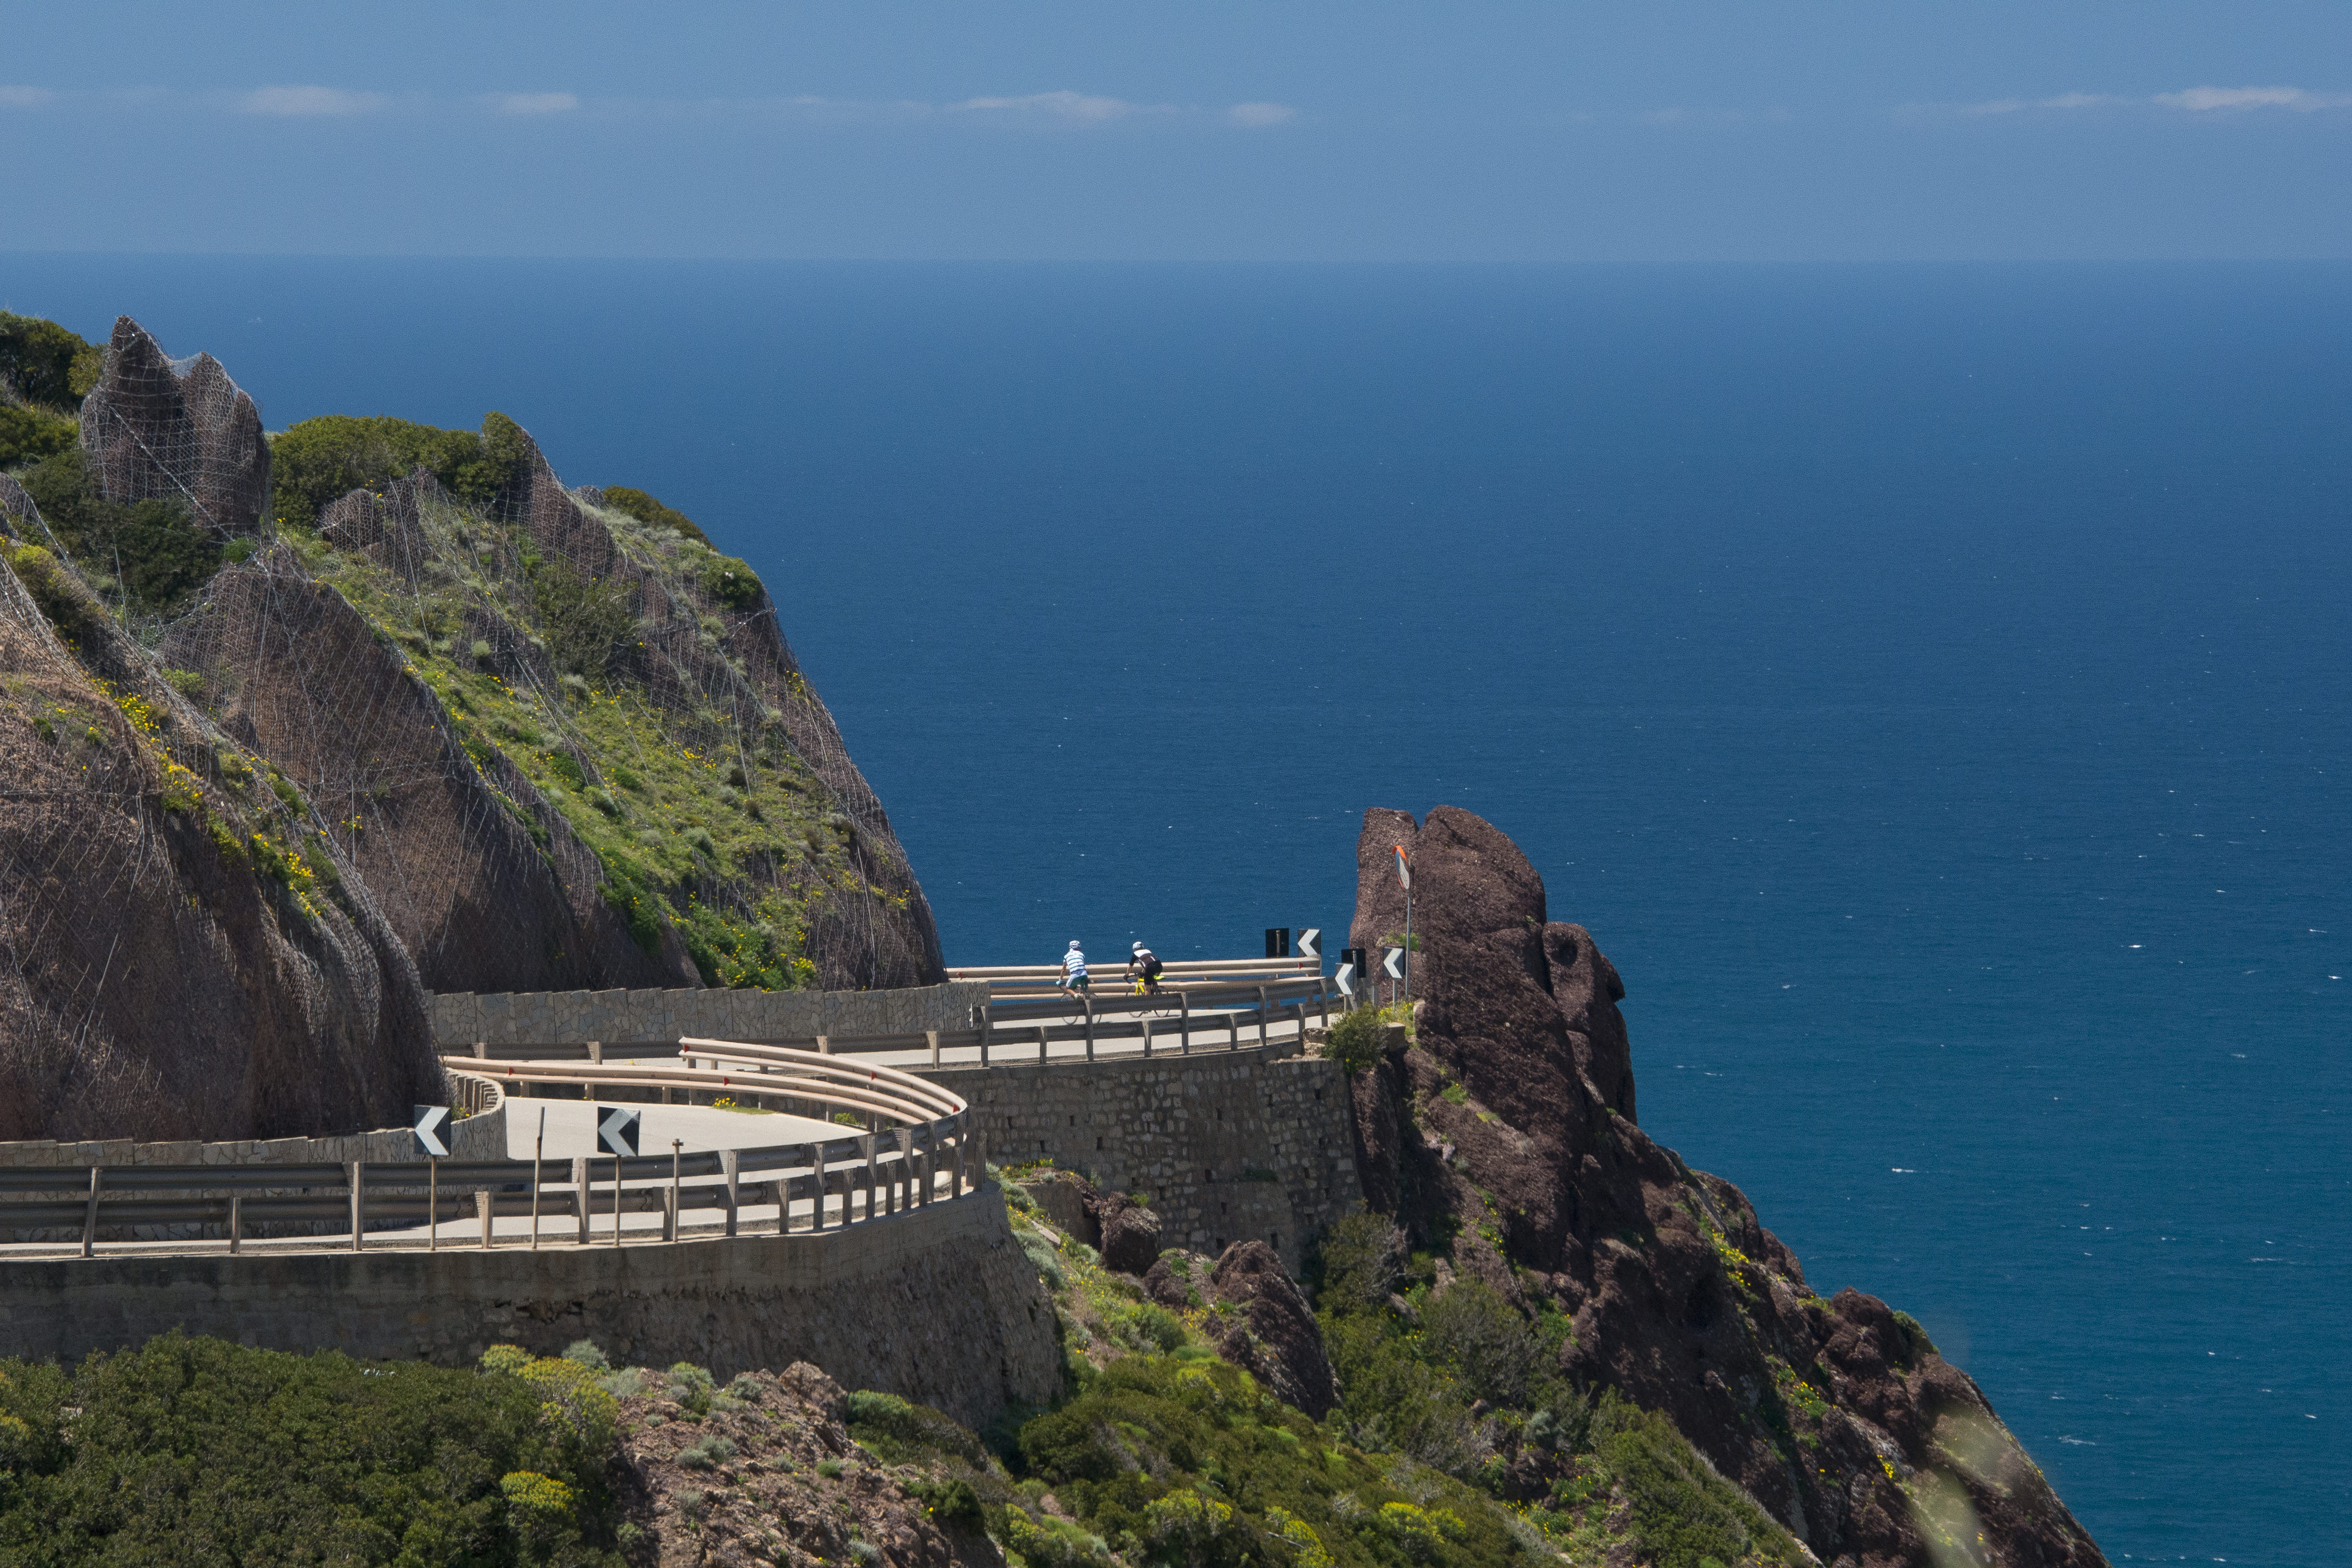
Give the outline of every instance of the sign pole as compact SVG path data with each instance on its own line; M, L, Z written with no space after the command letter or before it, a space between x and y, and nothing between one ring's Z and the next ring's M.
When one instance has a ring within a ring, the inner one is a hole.
M615 1173L614 1207L614 1245L616 1249L622 1245L622 1192L621 1156L616 1152L614 1157Z
M437 1157L428 1157L428 1251L437 1250L437 1227L438 1220L437 1199Z
M541 1184L541 1165L543 1159L543 1152L546 1110L543 1106L541 1110L532 1173L531 1199L531 1249L538 1249L540 1243Z

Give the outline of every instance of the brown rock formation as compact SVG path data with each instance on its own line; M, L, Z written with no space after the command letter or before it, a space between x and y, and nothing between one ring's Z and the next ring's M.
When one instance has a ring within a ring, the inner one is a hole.
M1732 1184L1688 1168L1634 1125L1633 1082L1616 973L1583 928L1549 922L1542 880L1506 836L1472 814L1441 805L1416 827L1403 812L1369 812L1360 844L1360 903L1352 940L1368 946L1403 923L1391 846L1402 842L1413 857L1418 1043L1357 1081L1358 1146L1368 1197L1429 1247L1452 1242L1451 1268L1481 1276L1515 1300L1540 1291L1574 1317L1560 1371L1665 1412L1691 1442L1831 1564L1940 1564L1936 1540L1983 1537L1987 1563L2084 1568L2105 1562L1965 1374L1942 1361L1922 1333L1875 1299L1850 1290L1824 1302ZM1459 1106L1438 1091L1455 1082L1467 1093ZM1499 1227L1499 1253L1479 1232Z
M1215 1301L1244 1309L1211 1321L1220 1358L1251 1373L1271 1394L1318 1420L1339 1403L1338 1389L1310 1305L1285 1270L1278 1255L1265 1241L1250 1240L1229 1247L1210 1272L1209 1282Z
M209 354L202 354L176 368L147 331L126 315L116 321L100 380L80 405L81 439L106 499L120 501L180 498L188 501L197 519L223 536L252 534L258 529L268 491L269 454L256 405Z
M411 1103L444 1098L415 968L350 868L262 784L262 771L163 681L68 569L39 547L22 547L0 571L0 668L10 677L0 704L0 1139L222 1139L339 1132L404 1123Z
M1004 1560L975 1521L939 1521L898 1475L853 1444L845 1422L848 1401L838 1384L812 1363L795 1363L781 1373L748 1373L730 1384L725 1403L700 1413L672 1396L696 1391L665 1384L661 1373L640 1373L648 1391L621 1401L625 1437L613 1473L621 1513L641 1534L630 1560L661 1566L776 1563L793 1568L856 1562L915 1568L1000 1568Z
M698 985L700 981L675 934L665 923L659 952L643 951L606 901L600 863L529 780L496 752L480 763L467 754L440 700L335 588L311 581L290 551L279 545L215 574L201 607L173 625L159 652L165 663L199 672L220 699L215 717L233 736L273 762L337 827L336 838L390 919L429 990L496 992ZM397 552L403 542L401 507L356 492L329 509L321 526L354 532L373 522L376 547Z

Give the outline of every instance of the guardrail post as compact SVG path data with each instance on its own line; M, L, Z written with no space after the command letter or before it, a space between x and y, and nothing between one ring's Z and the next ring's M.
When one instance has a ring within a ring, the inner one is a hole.
M1036 1029L1040 1065L1045 1065L1048 1060L1048 1028L1041 1024Z
M1261 984L1257 989L1258 1003L1257 1015L1258 1044L1262 1049L1268 1044L1268 1013L1269 1004L1267 988Z
M826 1178L824 1152L824 1145L822 1142L812 1147L814 1196L812 1230L822 1232L825 1227Z
M964 1191L965 1149L965 1129L960 1124L957 1129L953 1148L950 1197L960 1197Z
M980 1064L985 1069L989 1065L989 1047L992 1030L989 1002L983 999L979 1007L980 1051Z
M819 1053L828 1055L832 1054L830 1037L826 1034L820 1034L815 1037L817 1049Z
M233 1191L229 1199L227 1227L228 1252L235 1256L241 1250L241 1239L242 1219L241 1211L242 1193Z
M475 1197L481 1226L481 1245L484 1249L491 1249L494 1245L494 1205L492 1194L487 1190L476 1190Z
M1189 1056L1190 1044L1189 995L1180 990L1178 996L1180 1006L1180 1054Z
M730 1238L738 1236L738 1221L740 1200L739 1151L730 1149L720 1152L722 1172L725 1183L725 1208L724 1235Z
M1228 1046L1229 1051L1238 1051L1239 1011L1236 1007L1226 1011L1225 1016L1228 1027L1229 1040Z
M1318 960L1318 966L1317 993L1321 1026L1328 1029L1329 1024L1328 1012L1328 987L1325 984L1320 971Z
M929 1050L930 1066L936 1068L940 1065L940 1032L935 1029L925 1031Z
M102 1168L94 1165L90 1168L88 1198L81 1240L80 1256L86 1258L93 1256L97 1215L102 1180Z
M1086 993L1080 993L1080 999L1084 1012L1086 1035L1085 1042L1087 1061L1092 1063L1095 1059L1095 1016L1090 998Z
M1151 1056L1151 1019L1150 1014L1140 1015L1142 1044L1142 1056L1148 1060Z
M908 1212L913 1205L911 1173L913 1155L912 1129L903 1126L896 1130L898 1158L892 1191L891 1206L893 1214Z
M352 1251L363 1250L365 1196L363 1162L354 1161L350 1163L349 1184L351 1210Z
M591 1183L589 1171L590 1162L586 1157L575 1157L572 1163L572 1198L577 1220L578 1243L584 1247L591 1241L590 1216Z
M487 1059L488 1054L487 1042L478 1040L472 1044L473 1056L478 1059Z
M601 1065L603 1060L602 1054L602 1042L593 1040L586 1043L586 1047L589 1059L592 1064Z
M877 1139L876 1134L870 1131L861 1137L860 1142L864 1161L865 1216L869 1222L876 1217L876 1198L879 1182Z

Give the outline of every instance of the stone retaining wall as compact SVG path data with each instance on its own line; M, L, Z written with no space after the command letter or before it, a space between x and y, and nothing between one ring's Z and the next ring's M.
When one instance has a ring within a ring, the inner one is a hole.
M1049 1297L1011 1235L1000 1191L993 1188L843 1230L624 1247L291 1252L10 1260L0 1286L0 1355L75 1362L90 1352L136 1345L173 1329L294 1352L332 1348L357 1357L468 1364L493 1342L513 1342L541 1354L590 1337L616 1362L666 1366L683 1359L709 1368L722 1383L739 1372L813 1361L849 1388L873 1387L935 1406L976 1427L987 1424L1009 1402L1045 1404L1057 1391L1061 1369Z
M437 1050L465 1053L479 1041L495 1055L501 1046L670 1041L684 1036L747 1040L806 1037L817 1035L876 1036L969 1028L989 992L985 983L966 981L926 987L860 992L656 989L501 994L450 993L433 995L430 1008Z
M1267 1240L1295 1274L1321 1230L1361 1203L1352 1152L1352 1114L1346 1079L1334 1062L1284 1054L1297 1047L1285 1044L1234 1052L1211 1051L1049 1066L944 1068L921 1072L971 1101L991 1160L1007 1167L1042 1159L1085 1175L1102 1189L1144 1193L1163 1223L1163 1245L1215 1254L1232 1241Z

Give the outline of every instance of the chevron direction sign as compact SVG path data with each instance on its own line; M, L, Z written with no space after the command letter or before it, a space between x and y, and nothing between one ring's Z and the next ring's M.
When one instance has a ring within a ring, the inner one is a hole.
M598 1125L599 1146L605 1152L617 1156L634 1156L639 1153L641 1114L635 1110L615 1108L608 1110L602 1116Z
M1307 958L1319 958L1319 928L1309 927L1301 929L1297 939L1297 948L1300 956Z
M419 1105L413 1107L413 1131L416 1153L427 1158L446 1157L449 1153L451 1110L448 1107Z

